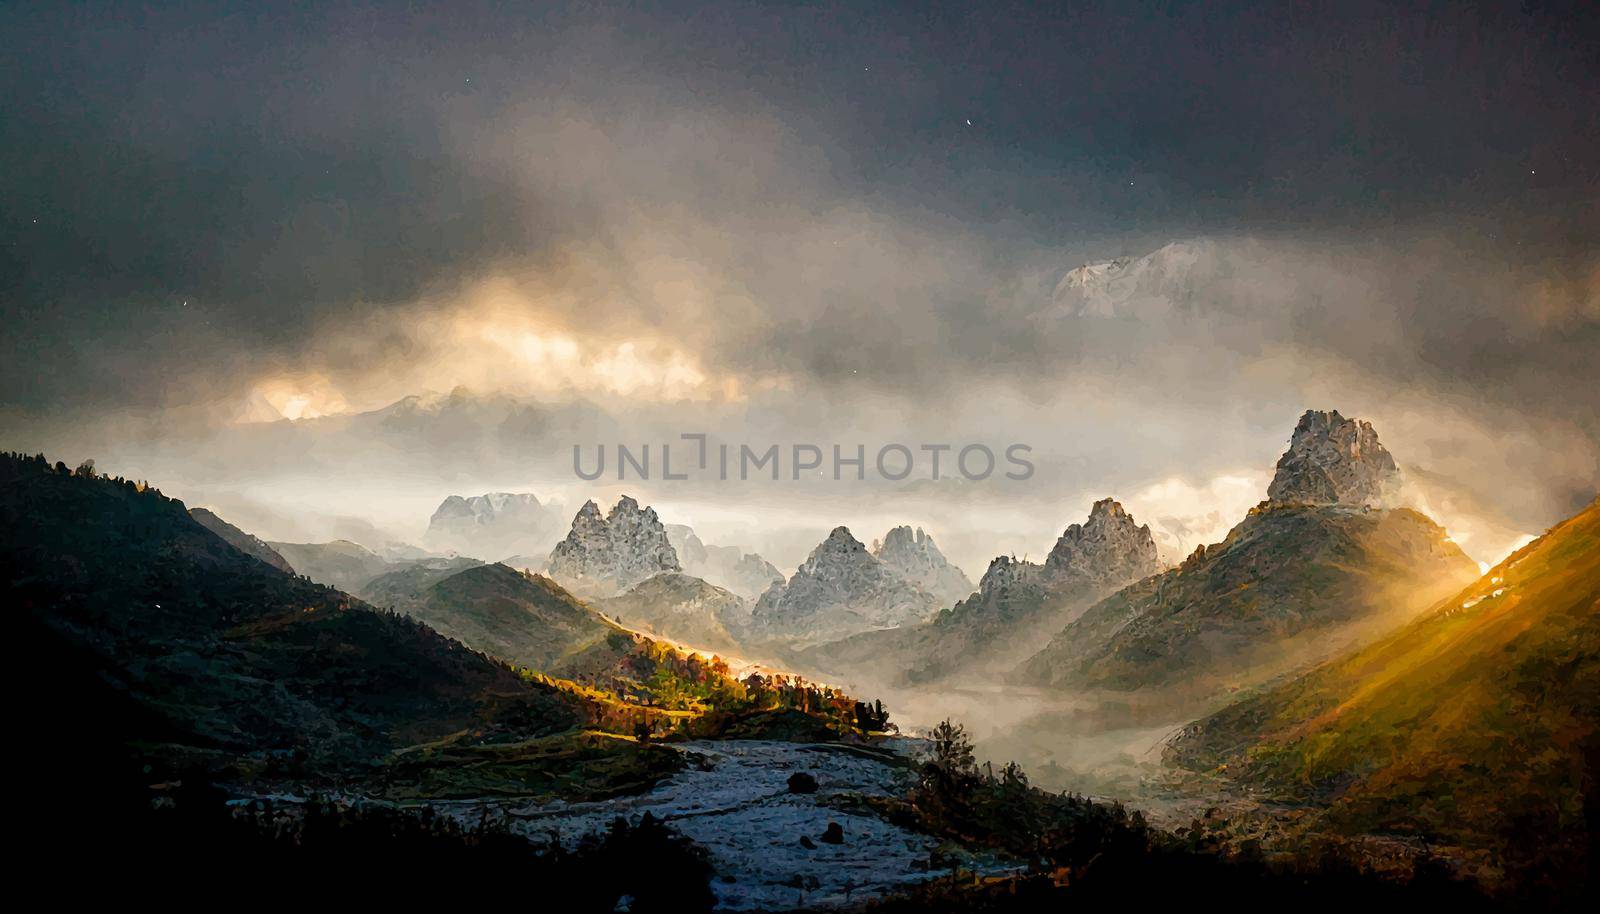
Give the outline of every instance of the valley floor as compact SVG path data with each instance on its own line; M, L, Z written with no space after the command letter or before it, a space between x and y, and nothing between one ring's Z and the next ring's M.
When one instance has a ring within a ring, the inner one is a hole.
M647 811L709 852L716 875L712 882L720 910L743 911L837 906L878 897L949 870L930 870L930 855L940 852L946 868L957 863L966 871L1004 872L1003 861L954 852L937 839L894 825L874 815L847 811L854 797L904 795L914 774L901 760L908 757L916 740L892 740L893 754L834 744L808 744L773 741L696 741L670 745L687 756L688 766L644 793L595 802L558 802L504 807L515 829L534 839L554 836L565 845L574 845L585 836L602 832L619 816L635 821ZM812 794L790 793L787 779L797 771L812 774L819 788ZM477 802L441 803L463 819L474 818L482 808ZM843 843L831 844L820 839L834 821L842 827Z

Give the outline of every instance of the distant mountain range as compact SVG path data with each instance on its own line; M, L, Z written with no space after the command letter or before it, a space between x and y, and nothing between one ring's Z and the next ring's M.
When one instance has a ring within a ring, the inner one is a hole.
M697 577L727 590L746 600L754 601L773 584L783 582L784 578L777 568L757 554L744 552L737 546L710 545L703 542L690 527L678 524L666 524L667 534L678 556L684 573Z
M854 674L902 684L924 683L960 675L991 677L1009 670L1096 599L1160 569L1149 526L1138 525L1114 499L1096 501L1086 522L1067 527L1042 566L1003 555L994 559L976 591L924 624L883 631L866 632L813 647L799 656L804 664L830 672Z
M350 593L358 593L372 579L393 569L393 563L364 546L348 540L337 540L327 543L297 543L273 542L266 544L288 561L295 571L318 583Z
M518 553L546 555L563 533L563 516L555 506L542 504L534 494L497 492L467 497L453 495L446 498L432 514L422 543L431 550L455 552L493 562Z

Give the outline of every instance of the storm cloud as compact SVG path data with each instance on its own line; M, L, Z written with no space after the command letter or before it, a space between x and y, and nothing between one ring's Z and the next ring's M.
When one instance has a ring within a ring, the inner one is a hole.
M1307 406L1370 417L1433 508L1489 553L1593 497L1600 456L1594 351L1600 348L1600 124L1591 97L1596 45L1557 8L1432 12L1373 5L1239 7L1117 3L1043 12L1024 6L570 5L535 11L456 6L398 16L358 4L284 12L222 4L133 9L118 5L0 12L12 55L0 128L0 265L6 329L0 344L0 431L9 447L88 457L290 527L329 489L354 493L337 511L386 523L395 536L442 494L501 485L585 495L566 465L572 443L664 440L699 429L750 442L1027 441L1041 465L1025 496L1001 486L760 487L659 486L645 495L749 537L761 512L803 518L786 555L832 517L868 524L928 520L975 574L988 554L1033 549L1107 492L1162 515L1170 549L1188 548L1229 525ZM1196 251L1180 309L1095 319L1060 312L1052 292L1065 271L1088 262L1146 255L1174 242ZM358 477L413 494L363 513ZM356 418L429 391L452 408ZM1058 502L1047 518L1020 503Z

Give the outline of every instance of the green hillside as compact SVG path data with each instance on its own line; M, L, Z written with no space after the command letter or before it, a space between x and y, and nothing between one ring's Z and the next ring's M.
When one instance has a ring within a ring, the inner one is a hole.
M728 627L748 616L749 606L744 600L732 592L690 575L666 571L646 579L623 593L596 601L597 607L628 625L705 650L740 653L743 649Z
M514 664L543 672L561 673L565 662L603 644L608 637L616 636L621 652L632 646L632 636L607 621L553 581L540 575L522 573L499 563L473 567L450 574L425 589L416 604L402 609L440 632Z
M1581 867L1594 809L1592 776L1600 714L1600 505L1599 501L1524 548L1393 636L1204 719L1168 748L1169 761L1193 770L1212 772L1285 798L1322 805L1310 827L1350 834L1400 834L1448 845L1489 850L1501 866L1517 872Z
M460 571L483 564L479 560L466 557L426 558L405 563L378 576L365 584L355 595L375 606L402 611L419 603L432 585Z
M666 713L666 724L683 721L709 711L748 711L754 709L746 685L732 678L726 662L684 651L614 624L549 578L496 564L471 567L443 577L397 608L440 632L536 675L539 680L560 684L604 706L609 712L600 719L610 728L642 713L659 725L657 711Z
M231 759L247 753L285 753L315 764L374 758L393 748L463 733L474 739L535 736L564 729L591 717L586 700L534 681L410 619L379 611L341 592L289 574L242 553L194 520L180 503L144 486L50 466L41 458L0 456L0 583L13 618L34 639L24 649L73 657L84 669L58 670L61 677L98 677L132 702L176 752L199 752Z

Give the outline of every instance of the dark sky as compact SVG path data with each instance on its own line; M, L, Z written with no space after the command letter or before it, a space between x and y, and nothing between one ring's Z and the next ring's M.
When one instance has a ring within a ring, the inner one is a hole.
M1031 391L1083 348L1051 349L1029 322L1065 268L1197 236L1278 242L1269 260L1297 297L1245 342L1197 341L1195 353L1148 368L1150 384L1195 389L1177 364L1211 372L1285 340L1366 365L1379 380L1485 408L1535 413L1591 447L1597 423L1587 348L1599 338L1600 30L1587 4L1118 3L622 4L5 4L0 16L0 300L0 432L29 448L109 417L153 422L246 397L269 377L316 377L355 406L407 393L403 362L419 360L416 320L488 275L538 290L537 317L574 334L665 339L716 371L747 377L769 369L806 384L863 383L921 398L1015 373ZM1565 472L1552 504L1569 505L1593 461L1594 449Z
M543 103L621 112L634 105L692 105L775 116L826 159L838 190L1030 237L1295 231L1452 219L1554 253L1593 241L1600 133L1595 17L1579 4L1119 3L985 4L441 4L431 11L397 10L393 4L8 4L0 16L5 117L0 122L1 277L9 320L7 356L22 343L57 361L91 322L97 336L126 338L132 324L159 320L173 299L204 302L248 344L296 336L311 310L352 300L404 301L436 277L587 230L580 194L540 221L453 157L449 135ZM18 359L7 358L6 390L29 401L72 396L65 377L40 391Z

